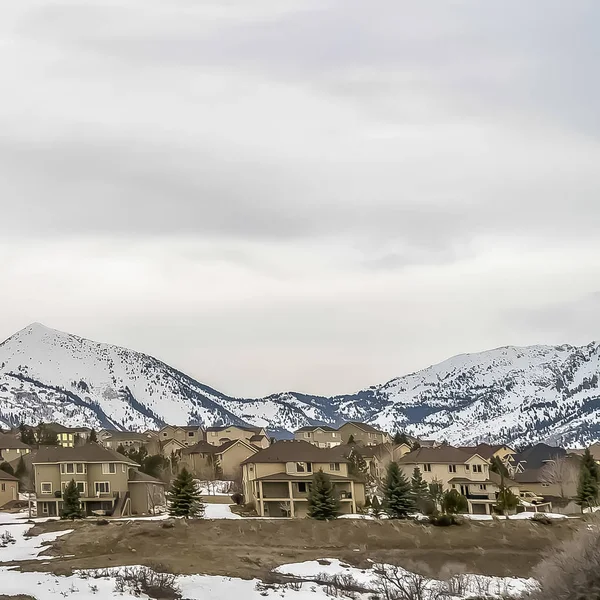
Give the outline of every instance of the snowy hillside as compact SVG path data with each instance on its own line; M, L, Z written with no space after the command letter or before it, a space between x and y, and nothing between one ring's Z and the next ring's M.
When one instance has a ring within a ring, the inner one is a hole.
M393 432L399 430L458 443L501 439L517 443L547 439L577 446L600 438L600 395L598 383L600 368L600 346L594 343L582 348L569 346L553 347L503 348L477 354L459 356L421 371L357 393L329 398L287 392L260 399L244 399L228 397L149 356L114 346L98 343L33 324L0 344L0 426L55 420L65 424L140 430L168 423L217 425L227 423L243 423L263 426L281 434L312 423L336 424L345 420L365 420Z

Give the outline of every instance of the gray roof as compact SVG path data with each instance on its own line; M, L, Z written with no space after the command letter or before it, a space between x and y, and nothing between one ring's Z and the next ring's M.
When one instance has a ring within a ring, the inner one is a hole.
M19 481L19 479L12 475L0 469L0 480L7 481Z
M547 461L556 459L558 457L565 457L567 453L565 449L560 447L553 447L543 443L539 443L514 456L515 463L524 463L525 469L540 469Z
M220 454L224 452L232 446L236 445L237 443L241 443L250 448L255 448L247 444L245 440L230 440L218 446L209 443L205 441L201 441L194 445L186 448L181 451L182 455L197 454Z
M55 433L91 433L91 428L87 427L68 427L63 425L59 423L47 423L43 424L46 429Z
M397 461L400 464L441 463L445 464L456 463L464 463L476 453L447 445L443 445L435 448L422 447L407 454Z
M130 469L128 479L129 483L153 483L162 485L166 486L167 484L161 480L153 477L145 473L132 469Z
M251 432L255 434L259 434L264 428L259 427L239 425L227 425L225 426L218 426L205 428L207 432L218 432L223 431L231 427L237 428L241 430Z
M13 435L0 434L0 449L30 449L30 446L22 442L20 439Z
M338 430L342 428L345 425L349 424L353 425L362 430L369 433L374 433L381 434L386 433L376 428L369 424L358 422L348 421L350 422L343 423Z
M308 432L312 432L318 429L320 429L324 431L333 432L338 431L334 428L326 425L316 425L314 426L307 426L299 428L295 433Z
M302 440L285 440L276 442L267 448L261 450L241 463L280 463L300 461L303 462L319 462L323 463L334 462L350 462L343 456L343 450L338 447L330 448L320 448Z
M42 447L36 452L33 460L33 464L64 462L120 462L135 466L140 466L129 458L113 450L104 447L95 443L90 443L83 445L69 448L58 446L48 446Z

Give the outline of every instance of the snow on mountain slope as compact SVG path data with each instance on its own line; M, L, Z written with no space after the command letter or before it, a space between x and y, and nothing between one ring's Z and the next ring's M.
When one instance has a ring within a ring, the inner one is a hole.
M541 440L577 445L600 439L600 394L598 380L600 369L600 345L593 343L585 347L561 346L506 347L476 354L460 355L426 369L356 393L329 398L288 392L257 399L232 398L200 383L156 359L134 351L95 342L33 324L0 344L0 426L13 425L23 420L29 423L54 420L65 424L140 430L168 423L214 425L231 423L260 425L283 436L304 425L319 423L337 424L346 420L364 420L389 431L405 430L410 433L460 443L503 440L514 444Z

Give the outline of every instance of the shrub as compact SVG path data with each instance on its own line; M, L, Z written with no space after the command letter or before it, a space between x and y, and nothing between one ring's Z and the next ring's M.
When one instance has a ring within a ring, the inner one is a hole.
M442 510L444 513L453 514L468 512L468 502L466 497L462 495L455 489L452 489L445 492L442 499Z
M463 520L459 517L453 514L443 514L435 516L435 515L429 517L429 522L435 526L444 527L463 524Z
M533 576L539 581L539 590L533 594L534 600L592 600L600 597L600 527L600 523L597 519L593 528L580 534L572 540L565 543L538 566Z
M115 578L115 589L118 593L129 592L136 597L144 594L156 600L176 600L181 598L181 592L177 584L175 575L167 573L156 571L147 567L126 567L117 574Z
M232 494L231 498L234 503L239 506L243 505L244 501L244 498L242 494L237 492L233 494Z

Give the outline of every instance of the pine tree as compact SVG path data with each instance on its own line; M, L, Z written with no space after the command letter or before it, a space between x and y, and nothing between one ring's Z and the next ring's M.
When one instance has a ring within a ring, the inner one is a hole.
M383 511L382 510L381 504L378 497L377 496L373 496L373 498L371 502L371 512L374 517L379 519L381 516Z
M423 479L422 474L419 467L415 467L413 473L411 480L411 487L413 495L417 498L425 498L428 493L428 486L427 482Z
M462 495L455 489L452 489L447 491L443 494L441 506L442 506L442 512L446 514L455 514L468 512L468 502L466 497Z
M396 432L393 439L393 443L394 445L398 445L405 444L410 445L408 438L405 433Z
M383 505L385 511L390 518L406 518L415 508L414 500L411 492L411 488L410 484L396 462L391 462L387 468L387 472L383 487L384 500Z
M122 455L126 455L127 452L123 444L121 443L117 446L116 451L116 452Z
M80 501L80 494L76 482L72 479L67 485L63 493L63 502L61 514L61 519L76 519L83 518L83 514Z
M579 476L576 501L582 508L594 506L598 500L598 494L599 490L598 483L589 470L586 464L582 463Z
M321 469L313 475L312 482L308 496L308 516L313 519L318 520L329 520L334 519L338 516L340 508L339 502L335 495L334 489L330 479Z
M502 477L508 477L509 473L507 468L498 456L494 456L491 461L490 470L492 472L494 472Z
M173 516L188 518L200 518L204 516L205 505L195 483L193 476L188 472L186 468L183 468L172 484L167 494L167 498L169 502L169 514Z
M415 439L411 445L411 451L414 451L422 447L419 441Z
M15 476L20 479L22 479L27 473L27 468L25 464L23 456L21 454L17 467L15 471Z
M357 477L361 477L365 480L369 479L368 478L368 467L366 462L363 456L354 447L350 452L348 456L349 461L348 468L349 474Z
M429 484L428 489L429 497L433 503L436 510L440 508L443 497L443 484L441 480L434 478L432 482Z
M354 444L356 443L353 434L351 434L348 439L348 444Z
M588 470L591 477L600 485L600 469L598 465L591 454L591 453L588 447L584 453L582 457L582 463Z
M92 428L89 436L88 441L91 443L97 443L98 441L96 432L94 428Z
M36 441L35 439L35 435L32 428L24 423L19 424L20 437L21 441L26 444L31 446L35 445Z

